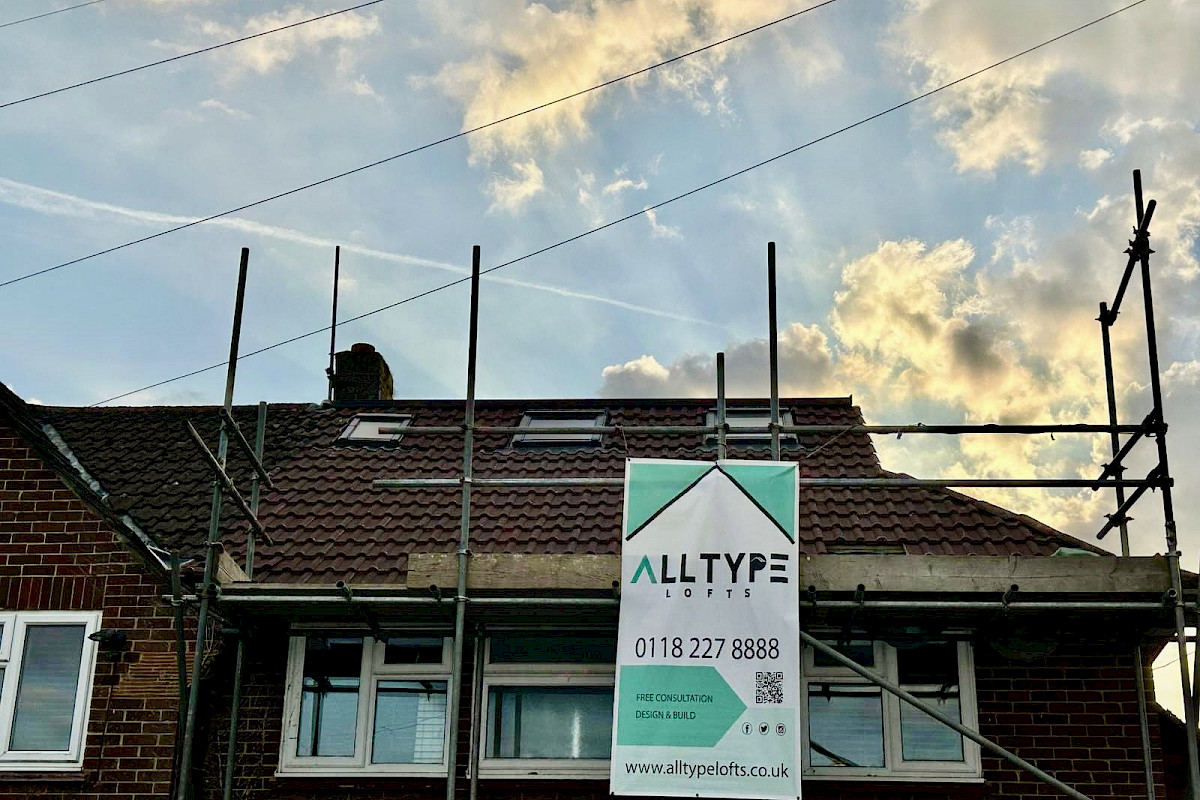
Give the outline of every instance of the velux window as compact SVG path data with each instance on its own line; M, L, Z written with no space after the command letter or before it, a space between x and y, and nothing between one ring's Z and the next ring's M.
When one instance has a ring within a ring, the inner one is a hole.
M80 770L97 646L88 637L99 629L100 612L39 612L0 613L0 771L41 770Z
M922 778L927 779L979 776L979 748L948 727L845 668L827 656L806 647L804 654L804 720L808 744L803 753L805 772L809 776ZM836 649L859 664L898 684L948 717L972 728L977 728L971 649L966 642L931 643L899 648L880 642L857 640L839 644Z
M738 442L751 443L770 442L772 436L764 429L770 424L771 418L770 408L726 408L726 421L729 427L726 437L726 442ZM795 425L791 410L781 409L779 413L779 424L786 426ZM795 433L780 433L780 442L784 444L796 444L798 439ZM714 427L717 423L717 412L712 410L707 413L706 425ZM710 444L717 441L716 434L709 434L705 441ZM760 432L749 432L747 428L759 428L764 430Z
M615 634L607 632L596 634L530 634L494 635L488 643L483 685L484 710L481 737L480 775L487 777L516 777L533 775L556 777L602 777L607 775L611 747L615 648Z
M311 635L291 637L285 705L285 730L279 770L281 774L336 774L366 772L405 775L442 774L446 767L446 720L448 679L450 671L450 640L439 636L394 636L379 642L368 636Z
M529 410L522 416L520 427L527 430L514 435L512 442L516 446L594 445L601 443L602 435L595 428L604 426L607 421L607 413L603 411L585 410ZM547 428L570 428L575 430L564 432L545 432Z
M339 443L398 443L403 435L398 429L408 427L412 420L412 415L396 414L360 414L354 416L351 421L338 437Z

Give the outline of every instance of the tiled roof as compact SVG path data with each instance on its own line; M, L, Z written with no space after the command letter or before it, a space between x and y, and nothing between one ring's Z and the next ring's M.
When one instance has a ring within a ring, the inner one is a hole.
M268 582L331 583L341 579L361 584L403 583L409 552L454 552L459 536L459 489L375 490L370 481L386 477L458 477L461 469L461 435L406 435L399 443L339 444L337 438L356 413L412 413L415 426L460 425L463 401L398 401L385 407L355 408L290 404L269 405L264 460L278 487L262 494L260 516L275 542L258 546L255 579ZM214 407L63 408L33 407L33 413L54 426L87 470L113 495L126 502L135 521L165 545L195 555L208 528L211 478L182 425L190 419L215 450L218 416ZM802 487L800 539L802 551L822 554L830 544L900 544L908 553L1048 555L1070 539L1030 519L948 490ZM621 505L619 488L480 489L472 505L471 549L476 552L539 553L618 553ZM622 476L626 456L712 460L716 449L699 434L667 436L630 432L607 435L598 447L513 447L507 434L477 434L473 465L477 477ZM607 408L612 425L703 425L711 400L635 400L541 401L479 401L476 424L516 426L527 409ZM806 436L784 449L784 459L799 461L804 476L863 477L883 475L868 435L848 431L839 435ZM861 425L861 412L846 399L783 400L797 424ZM246 525L227 502L222 537L230 552L240 552ZM229 472L243 489L249 484L250 466L231 445ZM731 444L730 458L765 458L770 453L763 445ZM238 406L234 415L252 437L256 408ZM763 407L761 400L740 405Z

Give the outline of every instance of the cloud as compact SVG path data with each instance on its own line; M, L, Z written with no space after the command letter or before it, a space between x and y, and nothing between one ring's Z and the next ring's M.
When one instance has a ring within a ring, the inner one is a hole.
M214 98L203 100L199 105L201 109L219 112L232 118L240 120L247 120L252 118L252 115L247 112L240 109L234 108L221 101Z
M643 177L636 182L627 177L621 177L602 187L603 194L617 194L629 190L646 190L648 187L648 183Z
M0 203L18 207L43 214L101 221L118 221L160 227L184 224L197 218L131 208L92 200L6 179L0 177ZM242 218L226 216L202 224L208 226L221 227L266 238L330 250L339 244L345 253L354 253L368 258L460 275L470 275L469 270L459 265L405 254L386 251L355 244L348 244L286 228L272 226ZM698 325L715 326L712 322L682 314L553 285L510 278L498 275L485 275L482 280L603 305L639 314ZM315 278L314 289L324 292L328 288L323 278ZM353 284L343 278L342 289L353 290Z
M468 3L437 6L433 11L445 35L462 40L475 54L468 59L444 66L436 75L413 82L419 86L432 86L463 106L463 129L470 129L618 77L795 11L787 0L743 0L734 4L715 0L615 0L597 3L573 0L553 6L521 0L502 0L491 3L484 18L472 13ZM512 120L470 137L470 162L486 164L503 157L520 164L592 134L592 118L617 88L588 94ZM622 89L638 98L657 92L686 100L698 113L731 113L727 81L721 66L738 52L742 44L734 42L628 81ZM816 52L780 39L772 44L787 55L789 66L815 80L829 80L841 67L828 45ZM806 17L800 24L811 27L819 23Z
M377 16L358 12L348 12L253 39L221 50L216 55L226 66L230 79L246 74L265 75L276 71L304 55L321 51L329 46L349 42L357 42L381 32L381 25ZM196 33L204 39L202 43L188 42L159 43L163 48L183 53L218 41L230 40L293 24L332 12L338 9L311 10L299 4L287 8L248 18L240 26L204 19L196 25ZM337 71L341 75L353 66L352 50L342 49L335 54L339 56Z
M651 230L653 236L657 238L667 238L676 239L683 237L678 227L659 223L656 210L648 208L644 210L644 214L649 223Z
M1052 162L1074 161L1107 119L1119 142L1127 135L1129 115L1143 118L1145 109L1155 108L1158 124L1192 118L1200 95L1192 43L1200 36L1200 5L1175 1L1169 11L1144 5L951 88L930 100L930 115L942 144L953 154L958 171L990 174L1007 164L1016 164L1035 174ZM1115 9L1115 3L1100 9L1085 5L1024 0L981 0L965 5L954 0L923 0L908 4L887 35L887 47L913 74L920 90L928 90L986 66ZM1141 73L1113 54L1125 52L1132 43L1153 44L1156 62L1154 90L1147 93Z
M501 211L515 214L531 199L544 190L544 177L542 171L533 160L510 163L511 176L494 175L489 184L489 192L493 200L488 212Z
M1081 168L1090 171L1096 170L1113 156L1113 151L1103 148L1096 148L1087 150L1081 151L1079 157L1079 164Z

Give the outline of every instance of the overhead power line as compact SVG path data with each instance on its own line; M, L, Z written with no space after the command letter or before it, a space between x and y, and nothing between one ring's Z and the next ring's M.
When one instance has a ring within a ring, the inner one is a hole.
M383 2L385 0L371 0L360 4L239 38L156 61L43 92L0 104L1 109L43 98L166 64L234 45L343 14Z
M743 175L918 102L1114 17L1147 1L1137 0L1132 3L1033 46L878 112L804 143L798 146L650 206L481 271L482 276L529 259L638 217ZM344 325L387 311L471 280L470 276L465 276L350 318L337 323ZM98 406L177 381L227 366L226 360L93 403L92 406ZM324 326L254 350L238 357L238 361L329 331L332 326Z
M342 172L279 193L173 227L65 262L0 282L0 288L118 251L311 189L382 165L467 136L492 127L633 78L798 17L806 13L837 2L837 0L825 0L810 7L640 69L521 111Z
M9 27L66 12L103 2L105 0L88 0L90 1L59 9L0 24L0 29Z

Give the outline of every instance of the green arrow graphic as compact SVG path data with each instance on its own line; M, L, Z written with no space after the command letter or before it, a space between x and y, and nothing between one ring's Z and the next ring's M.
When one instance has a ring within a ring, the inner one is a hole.
M746 706L717 670L710 666L621 666L618 714L618 745L711 747L715 745L745 710Z

